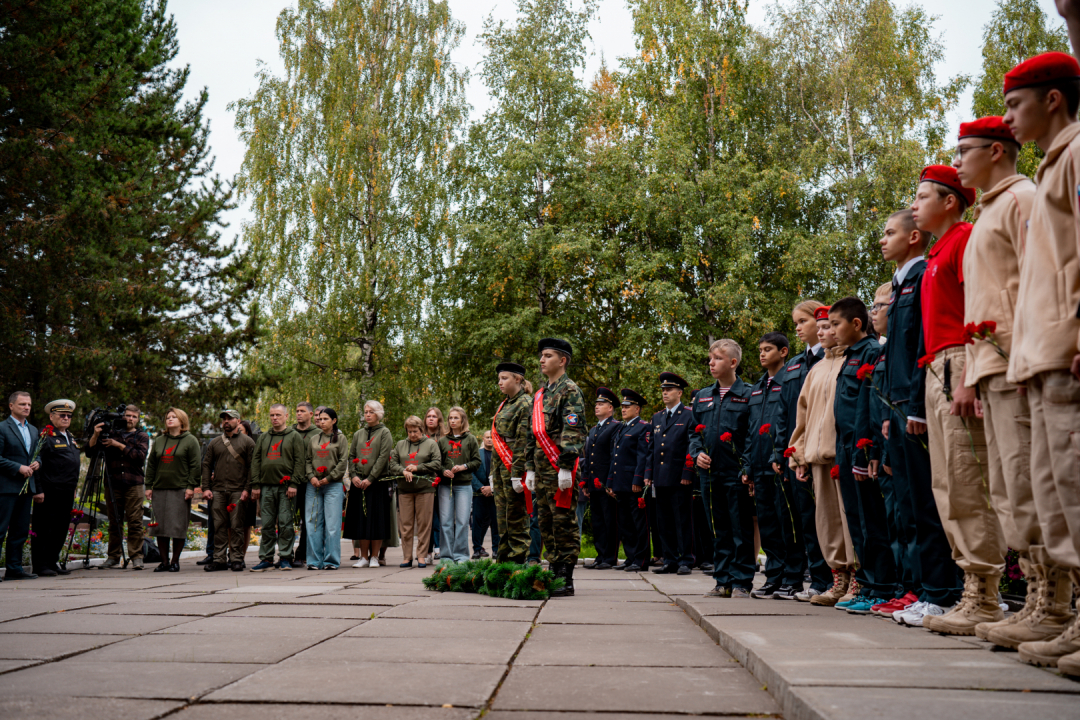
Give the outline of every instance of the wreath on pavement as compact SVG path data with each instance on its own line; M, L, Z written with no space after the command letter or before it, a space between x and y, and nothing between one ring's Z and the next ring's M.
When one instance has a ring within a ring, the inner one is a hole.
M527 566L509 562L497 563L490 559L480 560L471 560L460 563L445 561L439 564L431 575L423 579L424 586L429 590L444 592L469 592L510 599L527 600L546 599L552 590L561 588L565 583L563 579L555 577L553 573L539 565Z

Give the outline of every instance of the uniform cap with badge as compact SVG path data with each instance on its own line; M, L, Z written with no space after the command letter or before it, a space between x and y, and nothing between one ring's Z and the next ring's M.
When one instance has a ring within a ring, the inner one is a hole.
M542 353L545 349L551 349L561 353L569 358L572 357L572 347L568 341L556 338L544 338L539 341L538 346L538 353Z
M688 386L688 382L678 375L671 372L663 372L659 374L660 387L663 389L675 388L680 389L684 389Z
M1033 57L1018 64L1004 75L1003 95L1006 95L1016 89L1043 85L1061 80L1080 79L1080 64L1072 55L1061 52L1047 52Z
M978 138L992 140L1013 142L1018 144L1009 126L1005 124L1001 116L988 116L969 122L961 123L957 140L968 138Z
M612 390L602 386L597 388L596 393L596 400L599 402L606 402L612 405L619 401L616 395Z
M64 412L69 413L73 413L76 407L75 403L73 401L66 399L59 399L48 403L45 407L45 412L48 414L55 412L59 413Z
M814 311L814 320L828 320L830 308L830 306L821 306Z
M632 405L644 406L646 404L646 400L642 395L631 389L627 388L624 388L620 391L623 398L621 405L625 407Z
M964 199L968 206L974 205L976 198L976 192L974 188L967 188L962 185L957 170L953 167L942 165L930 165L923 170L920 176L920 182L932 182L944 186Z

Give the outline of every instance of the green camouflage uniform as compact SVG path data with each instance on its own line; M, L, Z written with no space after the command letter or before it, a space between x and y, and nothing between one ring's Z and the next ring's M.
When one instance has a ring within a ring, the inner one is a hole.
M497 559L500 562L511 561L524 564L530 543L529 518L526 512L524 493L513 490L511 479L515 477L523 481L525 476L526 458L526 447L530 424L529 419L532 407L532 397L523 389L515 396L507 400L495 419L495 427L512 454L512 469L508 471L496 453L492 461L492 484L496 507L497 525L500 537Z
M558 379L544 384L543 404L547 434L559 452L558 468L552 466L532 431L531 424L531 402L529 411L530 427L526 449L526 470L535 470L536 477L533 501L536 506L539 526L548 561L554 563L576 564L580 549L580 537L576 514L577 488L572 488L570 509L556 507L555 493L558 489L558 469L564 469L572 471L583 449L587 433L585 425L584 398L578 386L564 374Z

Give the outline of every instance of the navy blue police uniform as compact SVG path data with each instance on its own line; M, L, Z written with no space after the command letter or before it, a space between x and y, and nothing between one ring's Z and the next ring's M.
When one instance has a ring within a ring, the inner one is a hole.
M611 465L613 438L623 424L612 416L599 422L589 431L582 453L578 471L578 479L586 484L584 488L589 494L589 503L594 542L597 554L595 561L583 567L590 569L610 569L616 565L619 539L618 528L618 514L616 500L607 492ZM599 387L596 394L598 403L605 401L614 406L619 398L607 387Z
M668 573L689 574L694 563L692 544L691 517L694 485L696 477L689 455L689 426L692 412L679 401L672 409L665 408L653 415L651 421L652 429L644 480L652 487L655 494L657 523L664 564L652 571L661 574ZM681 391L688 383L676 374L665 372L660 375L661 389L676 388Z
M614 491L616 497L619 534L627 561L619 568L634 571L647 569L649 564L647 515L641 503L651 426L639 417L624 422L613 432L608 486ZM644 398L632 390L622 389L623 404L644 405Z

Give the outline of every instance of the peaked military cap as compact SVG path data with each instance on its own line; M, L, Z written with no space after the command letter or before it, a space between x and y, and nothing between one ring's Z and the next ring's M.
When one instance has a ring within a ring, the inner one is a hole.
M504 362L497 365L496 369L496 373L508 372L516 374L524 377L526 374L525 368L520 364L511 362Z
M59 399L48 403L45 407L45 413L60 412L64 412L73 413L76 406L73 401L66 399Z
M596 391L597 401L604 401L613 405L619 401L615 393L609 389L601 386Z
M662 372L659 376L660 384L661 388L672 388L685 389L688 385L687 381L675 373L669 372Z
M538 346L538 353L542 353L546 349L552 349L572 358L572 347L568 341L556 338L546 338L539 341Z
M627 388L623 388L621 392L623 399L622 405L636 404L643 407L646 403L646 399L642 395L631 389Z
M241 419L241 415L237 410L233 409L224 409L219 413L219 418L224 418Z

